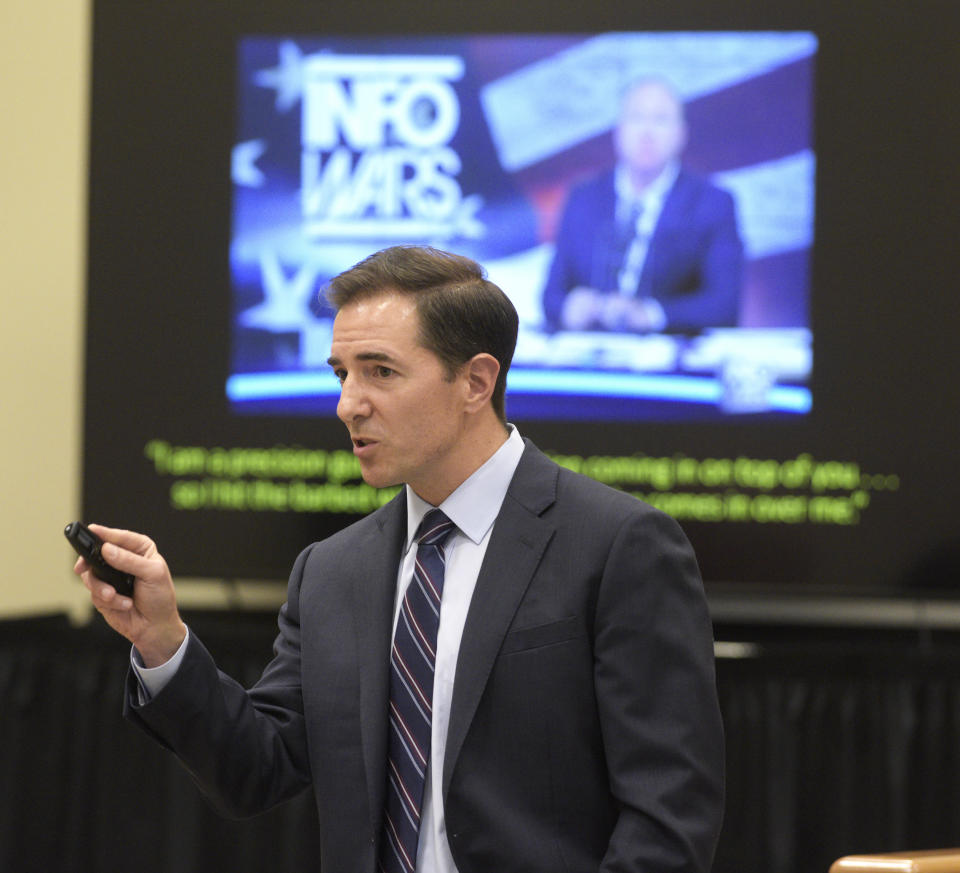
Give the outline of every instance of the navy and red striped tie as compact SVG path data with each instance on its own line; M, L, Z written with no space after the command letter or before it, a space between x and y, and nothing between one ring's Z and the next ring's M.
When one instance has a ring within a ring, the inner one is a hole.
M416 534L418 546L413 577L404 596L397 623L391 656L388 764L388 781L380 850L380 868L383 873L413 873L416 862L425 779L430 753L433 683L445 560L443 542L456 527L441 510L432 509L425 516Z

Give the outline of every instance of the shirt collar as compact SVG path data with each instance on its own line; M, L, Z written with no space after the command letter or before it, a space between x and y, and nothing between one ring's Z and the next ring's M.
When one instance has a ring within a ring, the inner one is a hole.
M512 424L508 424L509 436L494 454L441 503L439 507L456 526L475 544L479 544L494 523L524 449L524 443L517 430ZM421 521L428 511L434 507L418 496L410 486L406 484L408 526L405 552L409 549Z
M621 165L616 166L614 181L618 200L625 201L629 203L637 202L646 206L663 198L676 180L680 170L679 161L673 160L668 163L642 194L638 196L634 191L629 179L628 169Z

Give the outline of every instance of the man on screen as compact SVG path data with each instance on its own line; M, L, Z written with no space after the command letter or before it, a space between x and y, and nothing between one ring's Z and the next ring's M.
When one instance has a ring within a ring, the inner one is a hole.
M693 332L708 327L737 325L743 256L732 196L680 167L680 157L688 139L683 106L671 85L659 79L644 79L633 84L624 94L614 137L617 167L572 190L561 219L554 258L543 293L544 318L549 329Z
M556 466L506 422L504 403L506 377L517 335L517 311L470 259L429 249L399 246L371 256L332 280L329 296L337 311L329 360L343 387L337 413L346 425L365 481L376 487L406 484L390 504L303 552L293 565L271 663L249 691L219 672L200 641L181 621L169 569L153 543L140 534L97 526L108 562L137 576L133 599L120 596L77 564L95 606L134 646L126 703L127 715L176 753L219 808L233 816L257 813L313 785L320 819L323 873L524 873L709 870L723 805L723 742L714 681L711 629L694 554L675 522L640 501Z

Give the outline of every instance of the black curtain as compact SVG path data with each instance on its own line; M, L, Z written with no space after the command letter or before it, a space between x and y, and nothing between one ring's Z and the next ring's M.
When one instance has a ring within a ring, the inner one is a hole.
M766 873L826 873L833 860L844 854L955 846L960 844L960 654L954 635L895 633L846 634L847 640L821 639L838 635L809 629L791 633L788 641L761 644L756 657L718 662L718 683L726 733L728 769L726 819L714 869L719 873L762 871Z
M212 810L177 761L121 718L121 699L130 646L99 623L78 629L53 620L0 624L0 870L21 873L121 873L203 873L319 870L319 845L313 796L305 795L262 816L243 822L223 820ZM242 681L254 682L269 656L275 623L232 614L219 620L190 617L224 669Z
M774 630L718 627L718 634L755 644L752 657L718 661L718 682L727 735L728 795L725 825L715 864L715 873L824 873L839 854L960 844L960 644L954 636ZM121 692L128 654L126 644L97 621L80 629L55 618L0 622L0 871L86 873L213 873L217 871L295 873L319 870L319 841L312 798L309 794L255 819L237 823L218 818L174 759L120 717ZM234 613L190 615L189 620L227 673L252 683L269 656L275 626L273 617Z

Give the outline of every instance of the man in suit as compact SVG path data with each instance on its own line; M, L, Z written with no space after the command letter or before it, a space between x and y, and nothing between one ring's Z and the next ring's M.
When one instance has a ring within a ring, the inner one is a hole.
M271 663L249 691L219 672L201 643L180 620L169 570L152 541L139 534L97 526L108 562L137 576L134 599L123 597L91 575L82 559L76 565L98 610L134 645L126 706L127 715L177 754L218 808L238 817L259 812L312 785L320 816L323 873L504 873L709 870L720 823L723 799L723 742L714 679L710 623L694 555L675 522L639 501L556 466L505 421L505 379L516 339L517 315L509 300L470 259L429 249L398 247L377 253L334 279L328 295L337 309L330 362L343 387L337 413L346 425L365 480L376 487L403 482L406 488L390 504L301 553L293 567ZM440 625L430 631L416 603L434 602Z
M561 218L554 257L543 292L544 317L549 329L695 332L705 327L736 326L743 269L743 251L731 195L681 167L680 159L687 137L683 105L670 85L659 79L643 79L624 93L614 139L617 167L573 189Z

